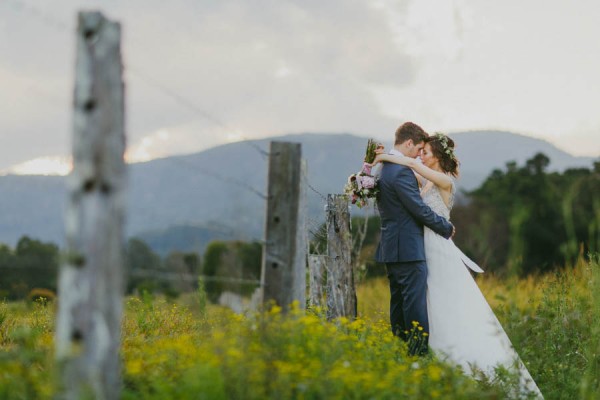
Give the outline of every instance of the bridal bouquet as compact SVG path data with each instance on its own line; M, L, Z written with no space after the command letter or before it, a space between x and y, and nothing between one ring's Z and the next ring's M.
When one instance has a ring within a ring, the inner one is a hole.
M376 149L382 146L370 138L367 144L366 153L361 171L349 176L344 192L350 196L352 204L356 204L360 208L368 204L368 199L374 198L378 195L379 191L377 184L377 179L371 172L372 164L376 156Z

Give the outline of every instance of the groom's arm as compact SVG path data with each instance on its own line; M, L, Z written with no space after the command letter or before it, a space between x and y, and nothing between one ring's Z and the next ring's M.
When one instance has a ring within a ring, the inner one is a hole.
M445 238L451 238L453 230L453 225L444 218L435 213L431 208L424 203L421 197L416 184L414 174L410 168L401 168L395 177L394 186L396 192L401 202L412 215L420 222Z

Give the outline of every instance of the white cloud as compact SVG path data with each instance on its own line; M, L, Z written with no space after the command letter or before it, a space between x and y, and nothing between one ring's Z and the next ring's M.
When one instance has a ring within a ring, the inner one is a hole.
M391 135L401 120L413 120L432 130L502 128L552 139L566 148L573 137L594 139L600 125L596 109L600 99L600 55L597 51L599 4L590 2L573 5L537 1L412 0L262 1L258 3L241 0L200 2L193 0L131 2L88 0L60 0L40 3L27 0L0 2L0 35L12 39L0 41L1 107L8 111L0 121L0 137L7 145L0 149L0 168L49 154L68 154L69 148L75 13L78 8L99 8L123 24L127 96L127 129L131 158L142 159L198 150L233 140L304 131L352 132L384 138ZM178 94L177 100L165 94L159 86ZM587 146L576 148L580 154L598 147ZM24 8L13 7L16 1L32 5ZM168 132L168 138L163 140L158 132Z
M178 154L187 154L196 152L225 143L247 139L241 131L227 131L217 128L207 127L205 121L191 121L191 122L160 129L128 144L125 156L126 160L133 163L138 162L148 161L155 158L160 158Z
M72 161L69 157L59 156L48 156L46 157L41 157L18 164L10 168L0 171L0 175L10 174L23 175L68 175L72 169Z
M600 69L600 54L597 50L596 38L598 34L597 18L600 14L600 4L589 3L567 6L561 3L535 2L443 1L426 0L412 3L405 17L396 20L405 23L403 33L407 51L419 59L419 72L416 81L404 87L376 86L371 87L386 115L421 121L424 126L447 131L482 129L505 129L547 139L565 149L581 155L599 155L600 121L596 110L600 100L600 76L594 72ZM585 137L590 146L572 146ZM586 126L586 134L573 132L580 125Z

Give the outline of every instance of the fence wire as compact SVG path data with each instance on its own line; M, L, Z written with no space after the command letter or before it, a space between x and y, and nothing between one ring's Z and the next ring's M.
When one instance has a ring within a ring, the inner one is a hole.
M214 126L236 135L242 143L250 147L259 154L264 161L269 156L269 152L265 150L253 141L248 139L243 135L241 130L234 127L228 122L200 106L194 101L155 78L138 66L127 63L125 69L126 73L155 90L162 95L172 100L180 107L185 109ZM141 269L129 270L128 274L133 277L145 277L175 281L180 280L191 282L197 282L199 278L208 282L218 282L248 285L261 285L260 280L205 275ZM74 30L74 26L37 6L21 0L6 0L7 4L12 6L13 11L24 13L50 28L70 35ZM209 176L227 184L242 188L264 200L268 199L266 195L246 182L235 178L224 176L215 171L198 165L179 157L170 157L166 159L175 166L191 169L205 176ZM312 235L313 241L327 241L327 233L324 228L325 222L306 216L305 223L305 230ZM303 182L307 189L318 197L321 202L323 212L327 212L327 195L313 186L305 170L303 176ZM364 236L368 222L367 217L355 243L358 247L359 253L364 241ZM214 228L210 226L200 226L205 230L222 234L223 230ZM152 210L147 210L148 219L154 217ZM265 240L252 240L258 242L265 246Z

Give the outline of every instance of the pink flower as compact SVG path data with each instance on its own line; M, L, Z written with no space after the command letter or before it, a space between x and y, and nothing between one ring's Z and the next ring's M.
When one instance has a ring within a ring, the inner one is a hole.
M362 170L361 172L368 175L371 175L371 171L372 167L371 165L367 163L363 163Z
M371 176L360 176L357 181L359 182L359 187L363 187L369 189L371 189L375 187L375 178Z

